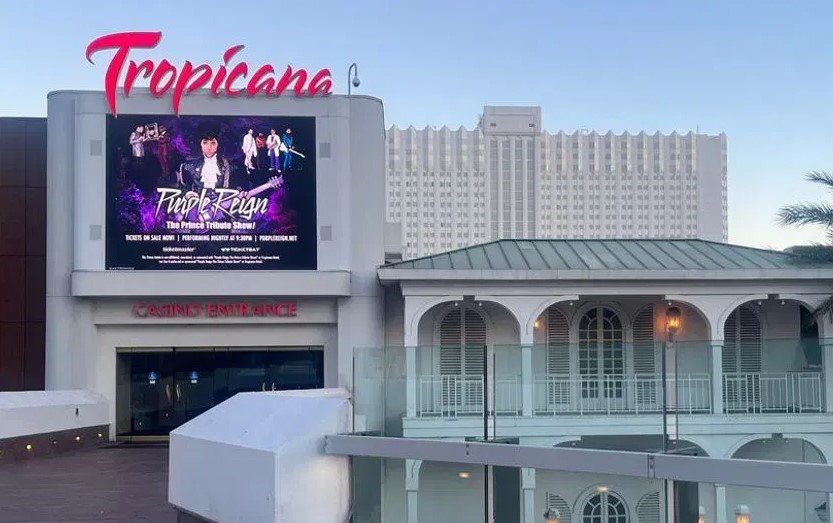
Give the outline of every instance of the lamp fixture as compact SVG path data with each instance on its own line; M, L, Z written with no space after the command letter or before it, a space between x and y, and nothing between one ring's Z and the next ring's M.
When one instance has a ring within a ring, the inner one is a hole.
M553 508L549 508L544 514L544 523L561 523L561 516L558 510Z
M350 96L352 92L352 87L358 88L360 84L360 81L358 77L358 68L356 63L352 63L348 69L348 96Z
M677 333L680 328L681 324L681 312L679 308L675 307L669 307L666 312L666 325L668 333L671 338Z
M468 472L463 471L458 473L458 477L461 479L469 479L470 477L470 473Z
M742 504L738 505L735 511L736 519L735 518L736 523L750 523L751 519L750 518L750 511L748 506Z

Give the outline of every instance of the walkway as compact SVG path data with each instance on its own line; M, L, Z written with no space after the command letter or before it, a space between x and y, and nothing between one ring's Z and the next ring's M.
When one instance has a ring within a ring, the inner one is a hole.
M10 464L0 466L0 522L85 522L89 521L166 523L177 521L176 511L167 503L168 448L163 446L129 447L121 446L93 450L79 453Z

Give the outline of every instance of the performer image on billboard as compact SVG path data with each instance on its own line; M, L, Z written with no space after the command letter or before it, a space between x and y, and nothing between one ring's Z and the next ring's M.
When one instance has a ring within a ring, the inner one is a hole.
M254 167L252 160L257 154L256 144L253 129L248 129L247 133L244 135L242 145L242 150L244 154L244 164L248 173L255 168Z
M292 168L292 153L294 149L292 132L291 128L287 128L281 139L282 143L281 148L281 152L283 152L283 170L286 171Z
M201 155L182 164L179 176L178 182L184 186L189 179L192 192L198 192L203 188L214 190L219 187L229 188L231 176L231 166L229 161L218 154L218 132L209 125L203 125L199 134L199 143Z
M278 116L211 116L127 115L107 119L107 216L106 267L111 270L216 270L237 268L242 264L248 269L315 269L317 265L315 159L297 151L315 145L315 118ZM304 175L286 179L286 169Z
M266 140L266 146L269 159L269 171L274 171L281 172L280 163L280 145L281 141L275 129L270 129L270 133Z
M132 156L135 158L139 158L144 157L145 153L144 148L144 143L145 139L144 134L144 126L138 126L133 133L132 132L129 138L129 142L132 147Z

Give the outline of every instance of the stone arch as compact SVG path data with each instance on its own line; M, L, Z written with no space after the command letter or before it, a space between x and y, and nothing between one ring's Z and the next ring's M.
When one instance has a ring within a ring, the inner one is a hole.
M726 321L735 309L749 302L768 299L768 296L764 294L751 294L737 297L727 306L723 310L717 319L717 323L714 327L718 329L717 333L719 337L715 339L724 339L724 329ZM755 315L759 315L757 311Z
M706 338L709 340L714 339L713 337L716 331L707 313L699 306L692 301L683 296L666 296L666 299L661 302L665 309L670 306L677 304L683 305L687 309L693 311L703 322L706 328ZM653 304L656 306L659 304Z
M747 435L737 440L726 452L725 457L733 459L742 459L735 457L738 453L756 443L768 441L772 441L774 439L764 434L755 434L751 435ZM828 463L828 459L821 447L818 441L813 441L812 435L800 435L798 436L788 435L780 439L783 440L794 440L801 441L811 446L819 455L823 463ZM772 458L776 461L783 461L783 460Z
M525 325L525 333L530 334L533 332L535 323L547 309L554 305L565 302L579 302L579 295L561 295L563 296L552 297L548 297L538 303L533 309L526 320ZM569 323L572 319L569 315L565 314L567 319Z
M431 327L431 345L439 345L439 335L442 323L450 313L457 309L462 312L466 310L473 310L484 322L486 329L486 341L489 345L492 338L492 334L494 330L494 322L490 315L481 309L483 307L473 306L463 302L447 302L434 307L439 309ZM454 305L456 303L459 305Z
M687 436L683 439L675 440L675 448L677 451L684 450L689 447L694 447L694 455L704 457L708 457L714 455L715 453L714 449L710 449L708 443L709 437Z
M412 311L408 311L407 301L410 297L406 297L406 314L410 313L410 317L406 318L405 329L405 337L406 335L405 345L416 345L415 340L408 340L409 335L414 338L417 337L420 323L427 312L437 306L447 302L463 301L463 296L437 296L426 299L421 303Z

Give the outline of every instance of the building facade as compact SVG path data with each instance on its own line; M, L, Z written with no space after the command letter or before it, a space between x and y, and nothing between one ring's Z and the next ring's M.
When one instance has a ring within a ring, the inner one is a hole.
M809 314L833 291L833 267L801 264L794 255L699 240L505 240L380 267L379 278L386 287L386 349L357 353L356 410L368 430L407 438L496 440L512 444L677 453L724 458L829 463L833 455L833 341L829 319L814 323ZM496 518L509 493L517 493L524 523L538 521L546 509L557 509L564 520L572 523L667 521L664 482L525 469L512 479L496 472L486 480L482 468L390 459L386 465L382 520L433 521L455 513L460 521L482 521L486 509ZM782 492L700 483L691 494L688 505L701 506L705 522L729 523L738 505L748 505L756 522L816 522L830 497L820 493ZM473 510L486 495L484 480L495 493L494 507ZM599 505L611 518L598 520Z
M384 260L383 153L384 130L381 101L367 97L217 99L206 92L189 95L178 116L172 114L169 102L144 90L119 100L119 118L111 117L102 92L52 92L48 99L46 350L46 388L50 390L83 389L100 394L108 401L111 438L164 437L173 428L241 391L351 386L353 348L382 342L382 295L375 271ZM272 126L284 132L294 127L294 159L282 151L280 175L264 149L247 159L239 146L249 127L268 135ZM161 200L183 192L189 191L176 205L200 201L200 211L167 210ZM223 210L218 199L236 194L237 187L249 194ZM275 250L267 256L249 256L265 246ZM262 210L244 211L249 203L263 204ZM159 139L163 130L173 136L168 142ZM209 171L212 146L215 170Z
M589 132L543 132L539 107L486 107L476 129L388 128L386 139L386 204L388 221L402 224L404 258L417 257L502 238L696 238L717 241L727 241L726 135L680 134L621 134Z

